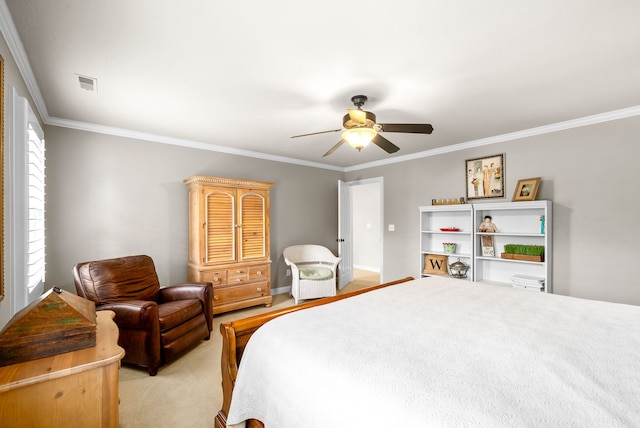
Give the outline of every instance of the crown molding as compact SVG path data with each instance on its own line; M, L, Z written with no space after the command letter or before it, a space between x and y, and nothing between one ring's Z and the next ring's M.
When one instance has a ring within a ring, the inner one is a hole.
M135 139L223 153L272 161L343 172L350 172L382 166L474 148L504 142L580 127L637 116L640 116L640 105L627 108L584 117L486 138L441 147L429 150L347 167L342 167L303 160L295 158L274 155L195 141L176 138L90 123L51 117L45 118L45 123L49 125Z
M20 74L24 81L28 91L35 104L36 109L42 120L46 122L49 117L45 102L36 79L34 75L27 56L14 24L9 10L6 4L5 0L0 0L0 32L3 36L18 68Z
M49 117L45 123L49 125L103 134L147 141L198 149L266 160L337 171L344 172L344 169L341 167L287 157L217 145L196 141L165 136L126 129L64 119L53 117Z
M499 143L516 140L539 135L606 122L632 117L640 115L640 106L626 108L617 110L566 121L556 123L491 137L441 147L429 150L368 163L361 164L344 168L345 172L349 172L397 163L427 157Z

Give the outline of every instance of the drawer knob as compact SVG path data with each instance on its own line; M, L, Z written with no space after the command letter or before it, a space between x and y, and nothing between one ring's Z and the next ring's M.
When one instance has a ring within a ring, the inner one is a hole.
M257 272L257 275L262 275L262 273L259 269Z
M236 273L241 273L241 270L237 270Z
M241 282L241 279L239 278L235 280L237 281L235 282Z
M262 292L262 288L260 287L258 287L257 290L257 292Z
M213 299L217 301L219 298L219 296L218 295L214 295L214 298Z
M214 282L218 282L219 281L219 277L215 276L213 279Z

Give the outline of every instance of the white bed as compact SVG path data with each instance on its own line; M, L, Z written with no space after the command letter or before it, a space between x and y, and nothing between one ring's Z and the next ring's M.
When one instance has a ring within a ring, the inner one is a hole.
M243 352L226 421L229 427L241 427L246 419L258 419L268 428L353 427L477 427L625 427L640 426L640 307L586 300L438 277L430 277L394 285L331 303L283 315L269 321L253 333Z

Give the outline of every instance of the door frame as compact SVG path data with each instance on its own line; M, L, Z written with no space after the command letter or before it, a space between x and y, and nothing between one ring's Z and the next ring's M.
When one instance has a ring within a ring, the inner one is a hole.
M351 239L353 238L351 227L354 221L353 214L351 193L353 188L360 185L374 184L378 184L380 200L380 258L379 262L380 270L380 282L384 283L384 223L384 178L381 176L372 178L349 181L338 180L349 189L347 200L343 201L349 204L348 209L341 208L341 203L338 204L338 223L343 225L347 225L350 229L346 235ZM343 258L343 261L347 262L351 265L344 267L341 261L341 267L348 275L339 282L339 289L344 288L346 279L352 280L353 276L353 243L349 242L345 244L339 241L344 237L338 235L338 242L339 256ZM343 233L339 226L339 235ZM340 189L338 197L341 202ZM346 250L350 254L343 254Z

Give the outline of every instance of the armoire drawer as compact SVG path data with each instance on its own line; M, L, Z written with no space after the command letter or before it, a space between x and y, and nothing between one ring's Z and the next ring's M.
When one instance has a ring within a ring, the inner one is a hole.
M247 273L248 271L247 267L242 267L232 268L227 270L227 284L231 286L232 285L238 285L246 283L248 281L248 277Z
M217 270L215 271L205 271L201 273L201 281L206 282L211 282L215 288L217 286L222 286L227 284L227 270Z
M214 305L232 302L264 296L270 293L267 282L256 283L236 286L231 286L216 288L214 290L214 294L213 301Z
M268 265L262 265L258 266L250 267L249 270L248 275L249 281L261 280L261 279L265 280L268 279L269 269Z

